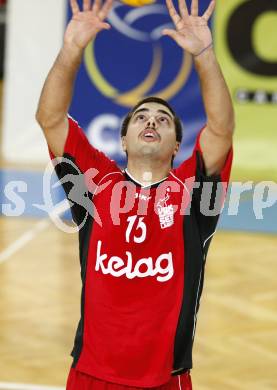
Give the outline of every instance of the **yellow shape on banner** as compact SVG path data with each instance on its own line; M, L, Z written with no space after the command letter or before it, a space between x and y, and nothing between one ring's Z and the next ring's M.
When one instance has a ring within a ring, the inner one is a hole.
M253 41L255 44L255 48L258 55L266 61L277 61L277 48L276 44L277 30L277 12L268 12L261 15L257 20L254 26L253 31Z
M264 7L260 15L256 17L252 27L250 41L256 58L247 54L243 48L240 53L242 60L251 64L257 65L258 57L269 64L276 67L276 39L277 33L276 12L269 9L265 11L265 7L272 7L273 2L234 0L222 0L217 3L214 25L215 50L233 99L236 116L235 145L235 155L232 176L232 180L251 180L255 181L268 180L277 181L277 159L276 155L277 135L276 127L277 97L277 76L251 72L236 60L229 46L227 33L230 28L230 21L236 11L239 16L241 6L255 7L241 19L241 25L233 25L230 30L234 33L232 42L237 48L241 43L244 37L239 35L240 27L246 26L251 16L251 12L256 13L258 7ZM271 102L258 102L259 99L248 101L238 101L237 94L239 90L250 91L257 94L264 93L273 97Z

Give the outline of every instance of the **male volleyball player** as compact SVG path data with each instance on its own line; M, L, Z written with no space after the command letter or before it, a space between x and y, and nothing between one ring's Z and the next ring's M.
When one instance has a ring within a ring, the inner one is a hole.
M78 328L72 353L73 363L68 379L67 390L143 388L176 389L191 389L190 369L192 365L192 348L200 297L202 291L205 260L209 244L215 229L218 217L201 212L201 193L206 183L215 185L229 180L232 156L231 148L234 123L234 116L230 96L212 47L212 35L207 24L215 5L213 0L203 16L198 16L198 0L192 0L190 14L184 1L180 0L178 14L170 0L166 3L176 29L163 31L194 57L194 63L199 76L207 117L207 124L199 134L192 157L173 170L172 161L178 151L182 136L181 125L172 108L163 100L151 97L137 104L126 117L121 132L123 148L127 155L127 168L123 171L100 151L91 146L77 122L67 115L73 91L73 83L87 45L101 30L111 28L104 21L112 5L112 0L107 0L103 5L97 0L91 5L89 0L83 0L83 9L79 8L76 0L71 0L73 16L66 29L63 46L45 82L38 107L37 119L44 131L52 156L63 156L75 164L84 175L91 167L97 170L96 176L85 175L85 184L100 221L96 222L90 215L79 233L82 287L81 319ZM56 169L60 179L69 172L76 173L70 164L61 162ZM77 225L82 221L86 211L76 204L72 208L72 214ZM71 186L65 183L64 187L69 197Z

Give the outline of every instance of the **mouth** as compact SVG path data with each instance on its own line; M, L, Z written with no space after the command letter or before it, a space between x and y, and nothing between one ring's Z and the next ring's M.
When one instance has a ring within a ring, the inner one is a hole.
M157 133L155 129L147 128L149 129L145 129L140 135L140 139L141 138L146 142L153 142L160 141L160 137L158 133Z

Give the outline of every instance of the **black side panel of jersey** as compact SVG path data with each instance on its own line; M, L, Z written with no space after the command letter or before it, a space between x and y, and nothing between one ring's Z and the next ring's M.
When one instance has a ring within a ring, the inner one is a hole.
M201 183L200 187L193 191L190 215L185 215L183 225L185 262L184 267L184 284L183 299L175 338L173 375L178 375L192 367L192 352L197 314L199 308L200 300L203 288L205 264L208 248L218 220L221 207L218 208L222 194L220 180L220 176L206 176L203 162L199 154L197 154L197 159L196 182ZM202 212L201 201L209 204L210 211L214 209L217 211L216 215L204 215ZM210 183L208 192L203 191L204 183Z
M201 274L202 274L203 262L203 254L196 217L194 209L192 207L190 215L184 217L184 223L183 227L185 260L184 279L184 284L183 299L175 338L174 353L174 365L173 370L176 371L176 375L192 367L192 353L193 339L194 317Z
M205 259L211 239L209 238L215 231L218 220L222 209L223 193L224 193L220 175L206 176L204 163L198 151L197 154L197 161L196 182L202 183L198 189L194 189L192 199L192 206L195 210L200 236L202 246L204 250L204 259ZM207 216L207 210L209 213Z
M79 254L81 270L82 289L81 298L81 317L78 325L74 342L74 346L71 355L73 358L73 367L77 364L79 358L83 347L84 319L85 293L85 283L89 242L93 225L93 220L92 215L88 212L89 208L85 208L87 203L92 201L92 194L87 189L84 179L83 173L80 174L80 169L76 166L74 157L64 153L64 160L55 167L55 170L58 177L62 184L67 197L71 203L71 211L73 219L77 226L82 226L79 232Z
M73 351L72 349L71 355L73 358L73 368L77 363L82 351L83 345L84 323L84 318L85 296L85 283L86 277L87 263L89 244L93 224L93 220L90 216L86 223L83 227L79 232L79 250L81 266L82 291L81 296L81 317L77 329L75 337Z

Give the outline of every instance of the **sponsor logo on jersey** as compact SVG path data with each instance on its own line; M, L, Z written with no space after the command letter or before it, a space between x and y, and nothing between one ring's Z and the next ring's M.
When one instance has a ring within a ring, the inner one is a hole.
M120 277L125 275L128 279L151 277L155 277L158 282L165 282L172 278L174 273L172 252L165 253L160 255L155 259L151 257L142 258L135 261L131 252L126 250L126 258L124 259L118 256L108 256L108 254L102 252L102 241L98 239L97 248L96 264L95 269L97 271L101 271L104 275L109 274L115 277Z
M170 188L167 188L167 192L164 198L160 199L157 203L157 212L159 217L160 225L161 229L164 229L170 227L174 224L174 208L172 204L167 204L170 198L169 191L170 193Z

